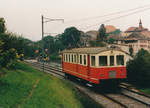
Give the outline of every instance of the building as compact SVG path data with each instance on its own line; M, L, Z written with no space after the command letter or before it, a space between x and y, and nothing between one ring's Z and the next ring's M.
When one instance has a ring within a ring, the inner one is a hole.
M128 47L133 49L133 55L135 55L139 50L143 48L145 50L149 51L150 53L150 38L146 36L145 36L140 32L134 32L129 35L129 36L116 39L115 42L116 44L121 45L127 45Z

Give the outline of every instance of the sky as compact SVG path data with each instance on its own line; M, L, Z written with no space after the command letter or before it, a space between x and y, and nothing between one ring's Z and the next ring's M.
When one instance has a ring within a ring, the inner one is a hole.
M40 40L42 36L41 29L41 15L42 15L47 18L54 19L64 19L64 23L61 21L51 21L47 23L44 23L44 32L46 36L47 34L45 33L50 33L50 34L55 36L57 34L63 33L66 28L74 26L74 27L85 32L92 30L98 30L101 24L103 23L106 25L113 25L117 28L122 29L120 30L125 31L128 27L133 26L138 26L139 20L141 19L144 27L150 29L150 1L148 0L1 0L0 7L0 17L4 17L6 21L6 26L8 31L11 32L17 33L17 34L34 41ZM113 15L105 16L106 15L113 13L119 12L122 11L124 12ZM133 9L134 8L138 8L137 10L125 12L124 11L129 9ZM146 8L140 8L144 6ZM46 21L46 19L43 20Z

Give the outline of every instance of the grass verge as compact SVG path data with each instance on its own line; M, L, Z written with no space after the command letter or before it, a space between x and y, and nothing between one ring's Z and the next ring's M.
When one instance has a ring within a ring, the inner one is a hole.
M150 95L150 88L143 88L139 90L144 93L145 94L146 94Z
M99 105L93 101L82 94L81 94L67 81L63 81L55 77L48 74L45 74L24 63L19 63L17 66L17 70L10 70L4 69L0 71L8 73L3 77L0 80L0 96L1 100L0 103L0 107L9 108L101 108L103 107ZM40 79L38 82L36 80Z

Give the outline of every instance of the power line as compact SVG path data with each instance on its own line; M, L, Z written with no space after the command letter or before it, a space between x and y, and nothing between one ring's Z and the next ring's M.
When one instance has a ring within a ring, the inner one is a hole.
M71 20L64 23L78 22L85 21L93 19L97 19L98 18L111 16L119 14L125 13L136 10L143 8L149 7L150 5L149 3L148 5L146 5L134 8L121 11L108 14L97 16L93 17L89 17L77 20Z
M125 17L138 13L145 11L150 9L150 8L146 8L146 9L139 10L128 14L117 17L109 19L99 23L85 27L79 29L85 29L95 26L109 22L113 20L115 20Z

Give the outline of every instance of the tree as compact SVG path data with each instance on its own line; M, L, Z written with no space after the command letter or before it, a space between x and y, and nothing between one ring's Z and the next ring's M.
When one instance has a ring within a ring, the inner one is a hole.
M98 32L98 40L101 41L105 41L105 40L107 36L106 31L106 27L105 29L104 24L102 24L99 29Z
M6 29L5 22L4 18L0 18L0 34L3 33L5 33Z
M69 48L73 48L81 46L80 45L80 34L81 36L79 29L78 31L75 27L71 27L66 29L65 29L64 33L61 35L61 39L63 43L65 46L65 47Z
M142 49L136 54L136 55L133 60L130 60L127 65L127 73L128 81L133 84L143 87L149 86L150 78L150 70L149 72L150 66L150 55L146 50Z
M110 44L114 44L115 40L114 38L109 38L108 43Z
M133 48L131 47L129 48L130 56L133 56Z

